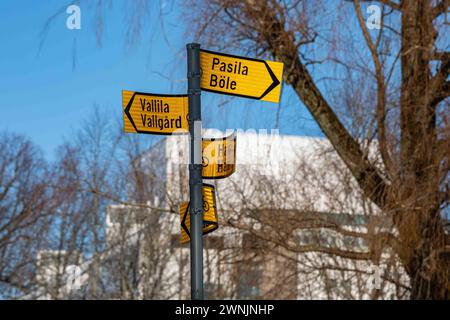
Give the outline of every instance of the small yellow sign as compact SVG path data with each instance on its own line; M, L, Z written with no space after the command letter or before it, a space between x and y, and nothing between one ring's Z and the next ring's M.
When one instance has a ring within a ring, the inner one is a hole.
M188 95L159 95L122 90L124 126L125 132L136 133L143 133L167 135L188 133L189 129L188 124Z
M280 99L280 95L283 69L283 63L236 56L204 50L200 50L201 86L202 90L231 95L255 99L278 103Z
M214 186L207 184L203 184L203 235L212 232L218 228L218 221L216 208L215 191ZM181 232L181 243L184 244L190 242L190 218L189 209L190 207L189 202L183 202L180 206Z
M236 157L236 134L233 134L228 137L216 139L202 139L202 177L208 179L213 179L226 178L235 172L236 165L235 161Z

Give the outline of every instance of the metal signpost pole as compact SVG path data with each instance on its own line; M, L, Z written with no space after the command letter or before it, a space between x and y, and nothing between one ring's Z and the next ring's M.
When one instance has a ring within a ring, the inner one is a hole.
M196 43L187 44L187 66L189 106L189 122L190 144L189 184L190 192L190 228L191 272L191 300L204 300L203 279L203 241L202 237L203 221L203 206L202 183L202 144L201 107L200 70L200 45Z

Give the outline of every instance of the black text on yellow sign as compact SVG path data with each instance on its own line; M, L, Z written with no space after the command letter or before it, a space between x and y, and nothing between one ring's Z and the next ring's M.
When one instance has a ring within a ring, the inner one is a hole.
M122 90L124 128L125 132L137 133L160 134L167 135L188 133L188 99L187 95L159 95Z
M204 50L200 50L200 56L201 78L201 89L208 91L225 94L249 98L278 103L280 99L281 86L283 69L283 63L242 57Z
M204 212L203 221L203 235L212 232L218 228L218 220L217 215L215 195L215 190L213 185L203 184L203 208ZM188 243L190 240L190 218L189 209L190 207L189 202L183 202L180 206L181 232L181 244Z
M226 178L235 172L236 164L236 135L234 134L228 137L216 139L202 139L202 177L206 179L213 179Z

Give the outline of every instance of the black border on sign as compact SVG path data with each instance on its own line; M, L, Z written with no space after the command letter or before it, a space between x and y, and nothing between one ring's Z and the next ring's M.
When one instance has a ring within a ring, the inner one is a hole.
M202 185L208 187L212 188L213 195L214 197L214 201L216 200L215 197L215 186L211 184L206 183L202 183Z
M209 92L224 94L228 95L241 97L253 99L258 100L262 100L265 96L279 85L281 85L281 81L277 78L270 67L265 60L255 58L251 58L234 55L230 54L216 52L210 50L200 49L200 52L204 52L212 54L244 60L248 60L256 62L263 63L265 66L272 80L272 84L264 91L262 95L258 97L245 95L241 94L231 93L211 89L201 88L201 90Z
M216 222L206 222L210 225L214 225L214 228L207 230L209 231L203 231L202 229L202 235L206 235L218 229L218 223ZM205 224L205 221L204 222Z
M166 133L147 131L138 130L133 120L129 111L136 95L136 94L140 95L156 97L188 97L188 95L186 94L160 94L146 93L135 91L126 90L122 90L122 99L124 91L130 92L134 92L130 100L127 105L123 111L126 115L129 121L130 121L134 128L137 133L145 134L160 135L185 135L189 133L188 131L186 132Z
M190 240L190 233L185 223L187 215L189 212L190 207L190 203L189 201L186 212L184 214L181 224L182 229L185 231L189 238ZM209 230L205 232L202 229L202 235L205 235L210 233L218 229L218 221L216 222L217 221L202 220L202 225L206 223L216 226L214 228ZM202 186L211 187L212 189L213 198L214 208L216 212L216 218L217 216L216 197L215 190L215 186L211 184L203 183ZM187 242L185 243L181 243L184 244L189 243Z
M214 208L217 214L216 199L215 186L211 184L203 183L202 182L203 187L208 187L212 188L212 193ZM214 223L213 221L212 223Z
M138 91L126 90L122 90L122 94L124 91L133 92L136 94L150 96L154 96L159 97L157 96L166 97L188 97L188 94L166 94L148 93Z
M211 184L203 183L203 187L209 187L213 190L211 190L213 201L214 209L216 213L216 217L217 221L213 221L203 220L203 225L205 222L207 223L215 225L215 228L214 228L203 233L203 235L205 235L217 229L218 229L218 223L217 208L216 203L217 205L215 186Z
M204 52L213 54L225 56L233 58L248 60L254 61L257 62L264 62L266 61L262 59L245 57L231 54L219 52L214 51L205 49L200 49L200 52Z
M222 176L217 176L213 177L209 176L202 176L204 179L213 180L221 179L226 178L232 175L235 171L234 169L234 171L226 175Z
M228 136L219 138L202 138L202 140L214 142L215 141L222 141L230 139L236 140L237 136L237 134L235 130Z
M184 214L181 224L182 229L185 231L189 238L190 238L190 233L186 225L185 220L186 222L187 213L189 213L190 203L191 202L188 202L187 209L185 213Z

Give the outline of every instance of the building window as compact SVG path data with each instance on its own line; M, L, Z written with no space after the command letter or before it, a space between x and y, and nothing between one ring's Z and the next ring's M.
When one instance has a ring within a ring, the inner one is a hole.
M255 262L257 263L246 263L238 267L238 299L258 299L261 295L261 286L263 269L261 263Z

